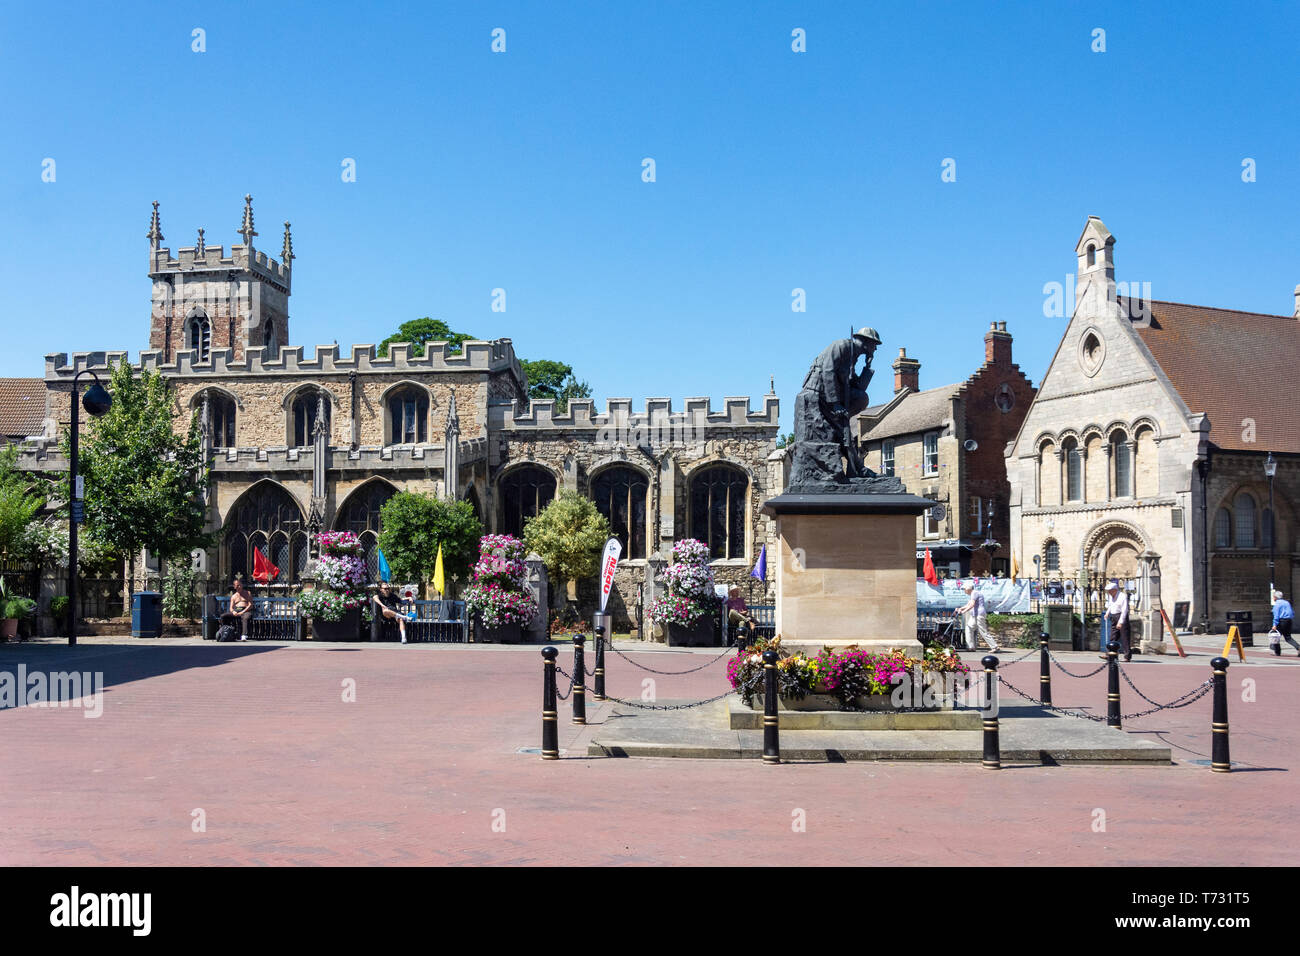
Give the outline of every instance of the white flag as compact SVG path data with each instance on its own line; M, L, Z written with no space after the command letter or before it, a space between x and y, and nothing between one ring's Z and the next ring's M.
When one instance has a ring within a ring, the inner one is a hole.
M601 587L600 612L604 613L609 596L613 585L615 569L621 554L622 547L617 538L610 537L605 544L600 565L600 583Z

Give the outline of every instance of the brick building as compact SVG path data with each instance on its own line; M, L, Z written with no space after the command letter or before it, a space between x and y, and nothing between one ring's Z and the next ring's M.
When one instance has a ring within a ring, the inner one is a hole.
M572 400L561 415L550 400L529 402L527 382L509 339L465 342L459 350L434 341L418 357L407 344L396 344L382 357L372 345L315 347L314 355L288 343L293 251L287 222L279 263L255 248L251 197L246 197L240 245L207 247L202 232L193 248L165 249L156 202L148 235L153 296L148 350L140 352L139 366L162 372L173 387L177 428L198 416L211 457L210 522L227 533L204 563L220 579L251 570L253 549L261 548L284 573L281 582L294 584L306 567L314 530L352 530L359 533L374 571L381 505L400 489L469 500L488 531L521 534L523 524L564 487L591 496L625 546L611 605L618 626L627 627L656 553L668 556L674 540L695 536L710 544L718 581L742 581L771 534L770 519L760 513L762 501L779 492L780 463L768 461L777 437L779 402L769 393L753 411L748 398L728 398L719 410L706 398L690 398L676 411L668 399L651 399L638 411L625 399L610 399L601 413L590 399ZM83 368L105 370L127 353L110 351L47 355L40 439L28 444L27 467L64 469L56 438L68 423L72 377Z
M1293 594L1300 583L1295 505L1300 501L1300 412L1286 390L1300 366L1300 288L1293 315L1265 315L1122 296L1115 280L1114 238L1098 218L1090 217L1077 244L1077 305L1018 436L1006 449L1012 491L1012 545L1023 564L1038 554L1045 577L1073 577L1081 572L1140 581L1153 570L1159 572L1161 603L1172 618L1177 602L1189 602L1189 621L1222 629L1226 610L1252 610L1257 622L1268 615L1269 552L1272 545L1277 586ZM1271 509L1264 466L1271 453L1277 466Z
M920 362L901 348L894 362L894 394L888 401L869 407L858 418L860 445L866 465L877 473L900 476L908 492L931 498L943 506L917 518L917 553L929 549L937 570L953 575L1010 573L1009 491L1003 450L1015 435L1036 393L1030 381L1012 360L1012 338L1004 322L992 324L984 336L985 362L963 382L923 390L919 388ZM986 541L999 543L991 555L983 546Z

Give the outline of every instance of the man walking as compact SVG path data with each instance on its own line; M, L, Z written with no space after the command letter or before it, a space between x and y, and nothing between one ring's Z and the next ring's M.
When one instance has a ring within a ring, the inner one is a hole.
M1272 593L1273 601L1273 617L1272 626L1288 644L1297 649L1298 656L1300 656L1300 644L1292 637L1293 629L1294 612L1291 603L1284 599L1283 593L1275 589ZM1281 656L1280 642L1272 647L1276 656Z
M1129 605L1128 596L1115 579L1111 579L1106 587L1107 601L1105 613L1110 625L1111 639L1119 643L1125 662L1131 661L1131 652L1129 622ZM1107 654L1103 653L1101 657L1106 660Z
M958 613L965 615L965 642L968 650L976 650L976 634L986 642L992 652L997 653L1000 648L992 637L987 624L987 611L985 597L976 590L973 582L967 581L962 587L968 598L967 603L958 609Z

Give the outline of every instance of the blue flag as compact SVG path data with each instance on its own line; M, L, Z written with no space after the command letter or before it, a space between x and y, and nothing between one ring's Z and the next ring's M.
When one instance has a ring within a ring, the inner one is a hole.
M391 575L391 570L385 557L382 550L378 550L378 568L380 580L384 582L390 581Z
M764 544L761 550L760 555L756 564L750 573L750 576L761 581L766 581L766 545Z

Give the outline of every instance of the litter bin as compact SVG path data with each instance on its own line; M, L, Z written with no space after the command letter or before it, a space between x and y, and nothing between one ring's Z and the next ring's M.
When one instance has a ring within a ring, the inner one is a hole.
M1227 611L1225 615L1226 622L1225 631L1227 627L1236 626L1240 635L1243 647L1253 647L1253 612L1249 610L1239 610L1235 611Z
M1058 604L1046 605L1044 612L1044 629L1048 635L1049 649L1056 650L1074 650L1074 639L1072 622L1073 610L1070 605Z
M133 593L132 598L131 613L132 637L141 638L159 638L162 630L162 618L161 593L144 591Z
M592 641L594 647L595 633L595 627L601 627L605 628L604 637L607 647L612 640L612 615L609 613L603 613L598 611L593 613L592 622Z

